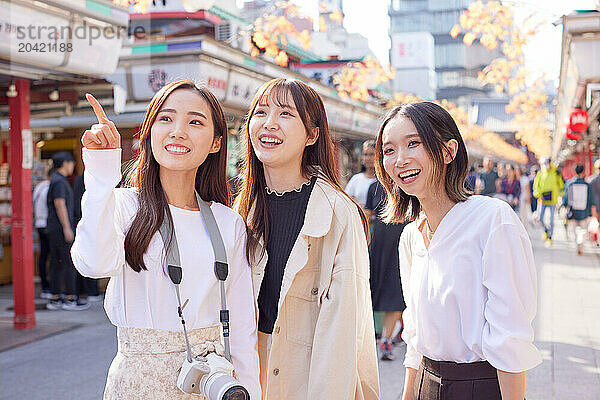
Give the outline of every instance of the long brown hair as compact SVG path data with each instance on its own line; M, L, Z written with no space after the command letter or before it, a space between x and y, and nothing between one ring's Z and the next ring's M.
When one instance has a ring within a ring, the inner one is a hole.
M435 183L443 180L446 195L455 203L465 201L471 194L465 186L465 181L468 168L468 157L465 144L455 122L449 113L443 107L431 102L419 102L394 107L386 115L378 133L375 150L375 166L377 177L384 187L387 195L382 217L386 223L398 223L408 220L413 220L417 218L421 210L421 206L417 197L403 192L386 172L383 165L382 138L383 132L388 123L396 117L405 117L412 121L433 165L432 179ZM456 140L458 144L457 154L447 167L444 175L444 153L449 151L445 143L452 139Z
M300 81L281 78L277 78L266 83L259 89L254 97L247 115L244 131L246 140L246 155L243 165L243 173L245 177L239 194L236 200L238 211L247 223L249 232L248 239L248 254L253 254L259 243L261 236L266 243L269 237L269 215L265 190L266 183L263 166L255 153L251 143L249 127L250 121L257 106L271 96L277 104L291 104L289 96L293 99L308 136L312 137L314 129L318 127L318 139L313 145L305 146L301 162L301 172L306 177L313 175L317 175L325 180L341 193L348 197L356 206L361 217L367 240L369 239L368 222L359 205L348 195L344 192L339 182L335 166L334 155L334 146L329 131L325 109L322 99L311 87ZM254 203L255 206L251 220L247 219Z
M155 121L157 115L170 94L177 90L184 89L195 90L206 101L210 108L214 127L214 139L221 136L221 146L219 151L208 155L206 159L198 168L195 179L195 189L204 201L215 201L230 206L231 202L231 196L227 182L226 171L227 137L227 126L223 110L216 97L205 87L188 80L179 80L168 84L159 90L152 99L149 105L140 129L140 154L128 176L127 183L136 188L139 202L139 207L135 217L125 237L125 259L134 271L147 270L143 257L153 236L160 228L166 214L173 228L173 221L159 176L160 166L153 155L151 147L151 128Z

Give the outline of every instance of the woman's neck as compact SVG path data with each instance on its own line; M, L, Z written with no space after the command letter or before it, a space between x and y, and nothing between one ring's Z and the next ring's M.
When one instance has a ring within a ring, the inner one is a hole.
M269 189L279 192L283 192L296 189L303 183L307 181L307 177L303 176L300 165L287 167L270 168L264 164L265 181Z
M173 171L162 168L161 167L159 175L162 186L169 204L179 208L194 210L199 210L195 194L195 181L196 171Z
M370 178L375 178L375 169L373 168L367 168L364 172L364 174L367 178L372 179Z
M451 200L444 191L443 193L436 193L433 195L419 200L420 204L427 218L429 227L434 233L444 217L456 203Z

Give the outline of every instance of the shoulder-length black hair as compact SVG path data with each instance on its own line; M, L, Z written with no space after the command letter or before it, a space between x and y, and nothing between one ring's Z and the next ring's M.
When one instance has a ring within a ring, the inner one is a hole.
M127 178L127 185L137 188L138 193L139 207L134 219L126 235L124 244L126 261L134 271L139 272L147 269L143 259L152 238L160 228L166 215L173 227L172 218L160 179L159 174L160 166L153 155L151 145L151 128L155 121L157 115L170 94L177 90L185 89L196 91L206 102L210 108L214 129L214 139L221 136L221 146L218 152L209 154L206 159L197 169L195 180L195 189L204 201L215 201L230 206L231 202L231 196L226 174L227 150L227 125L223 110L218 100L210 90L189 80L179 80L168 84L158 91L151 100L140 129L140 154Z
M419 102L393 107L386 115L378 133L375 150L375 166L377 177L385 188L387 196L386 204L382 215L387 223L398 223L408 220L415 220L422 209L418 197L409 195L400 189L386 172L383 166L382 139L383 132L388 123L395 118L402 117L410 119L415 126L419 136L433 164L433 172L432 179L436 182L443 181L445 191L450 200L457 203L465 200L472 194L464 187L468 168L468 157L465 144L455 122L451 116L443 107L431 102ZM444 164L444 153L449 151L445 143L452 139L456 140L458 144L457 152L453 160L448 164Z

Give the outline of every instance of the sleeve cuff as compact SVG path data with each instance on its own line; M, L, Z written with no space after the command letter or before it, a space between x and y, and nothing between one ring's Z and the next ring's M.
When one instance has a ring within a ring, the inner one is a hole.
M116 181L114 184L118 183L121 178L121 156L122 150L120 149L95 150L84 148L82 152L82 157L86 170L97 179L103 182L112 182Z
M404 365L406 367L412 368L416 370L418 370L420 366L422 358L422 355L417 352L411 345L407 344L407 351L405 356Z
M512 373L518 373L526 371L535 367L542 362L541 356L537 348L531 343L522 343L518 345L513 344L510 349L506 348L500 348L492 350L484 348L483 352L486 359L492 366L499 370Z

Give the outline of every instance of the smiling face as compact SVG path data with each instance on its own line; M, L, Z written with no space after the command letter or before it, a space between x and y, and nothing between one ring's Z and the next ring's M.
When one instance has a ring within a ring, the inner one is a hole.
M185 171L196 170L206 159L209 154L220 150L221 137L215 137L213 121L209 105L196 91L189 89L179 89L172 92L164 103L155 120L150 130L152 154L162 169L173 171Z
M390 177L406 194L422 198L431 192L433 177L433 164L412 120L400 115L391 120L386 126L382 134L382 142L383 164L385 170Z
M318 138L315 132L309 139L306 129L290 92L283 95L272 90L269 95L265 96L257 105L249 119L248 128L252 147L257 157L266 168L276 169L282 167L297 166L300 171L303 153L306 146L314 144Z

